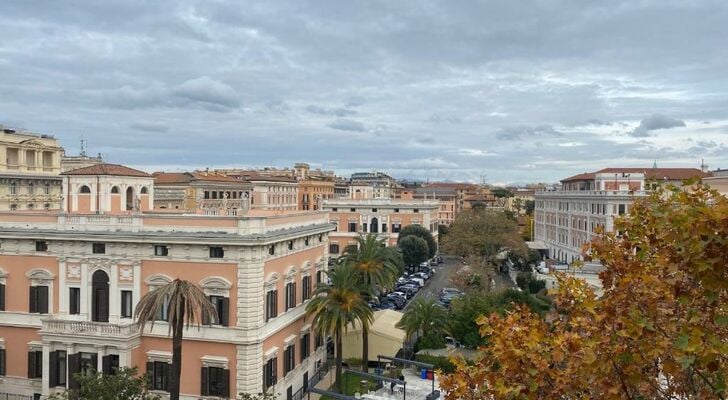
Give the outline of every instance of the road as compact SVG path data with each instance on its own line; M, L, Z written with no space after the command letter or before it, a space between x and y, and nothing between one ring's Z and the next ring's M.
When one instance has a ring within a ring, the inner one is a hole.
M433 297L437 298L440 290L445 287L452 287L449 280L451 275L455 273L462 264L459 257L443 256L443 263L436 267L436 272L434 276L426 282L425 286L409 301L405 309L410 305L415 298L422 297Z

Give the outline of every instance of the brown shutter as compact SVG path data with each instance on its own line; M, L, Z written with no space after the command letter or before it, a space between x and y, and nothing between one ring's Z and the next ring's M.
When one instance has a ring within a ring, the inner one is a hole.
M229 324L229 298L223 296L222 301L222 305L221 310L220 321L219 321L222 326L228 326Z
M58 379L57 381L58 373L58 355L57 351L49 352L49 387L52 388L58 386Z
M222 397L228 398L230 395L230 372L227 368L223 370L222 383Z
M2 376L6 375L6 350L4 349L0 349L0 376Z
M37 311L37 287L32 285L29 289L29 312L32 313L36 313Z
M29 379L34 379L35 377L36 379L35 374L36 354L35 351L29 351L28 354L28 364L27 375Z
M209 395L209 368L205 367L201 367L201 396L205 396Z
M152 362L147 362L146 365L146 372L147 382L149 389L154 389L153 384L154 386L153 378L154 380L154 363Z
M48 287L49 286L40 286L36 287L38 295L38 312L42 314L48 314L49 310Z
M4 284L0 284L0 311L5 311L5 286Z
M68 376L67 380L69 389L80 389L80 384L76 379L75 375L80 372L80 353L76 353L67 356L68 370Z
M166 378L165 383L163 390L168 391L169 391L170 381L172 373L171 363L165 363L164 365L164 369Z

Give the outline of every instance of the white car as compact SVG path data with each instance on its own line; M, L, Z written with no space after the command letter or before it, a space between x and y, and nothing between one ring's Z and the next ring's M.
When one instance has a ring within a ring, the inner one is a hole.
M420 287L424 287L425 283L424 279L417 277L411 277L410 280L416 282Z
M548 274L549 272L549 268L544 265L542 266L538 266L536 271L542 274Z

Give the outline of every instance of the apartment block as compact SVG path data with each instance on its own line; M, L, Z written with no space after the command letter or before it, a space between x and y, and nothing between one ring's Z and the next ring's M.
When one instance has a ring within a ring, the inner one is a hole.
M245 212L250 206L250 201L253 185L249 182L225 175L203 171L177 173L173 172L157 172L153 173L155 191L154 210L176 210L188 212L217 213L221 211L234 214L240 211Z
M439 221L439 202L432 200L353 199L352 199L337 199L324 202L323 208L329 215L329 221L335 225L335 230L329 236L329 254L333 257L341 256L347 246L356 245L355 237L372 233L386 238L388 245L392 246L396 245L399 234L402 228L411 225L420 225L428 229L437 240Z
M12 129L0 125L0 211L27 211L61 209L61 189L60 164L63 151L54 137L47 135L41 135Z
M548 257L566 263L582 260L582 247L594 238L597 228L601 227L607 232L614 232L614 219L626 214L634 200L646 196L654 183L659 182L670 184L681 185L683 180L695 177L703 178L708 175L697 168L606 168L595 172L579 174L562 180L560 189L535 191L535 238L538 246L546 248Z
M172 352L165 311L158 315L154 325L141 332L133 317L134 308L144 294L179 277L201 285L218 312L217 322L201 321L203 327L185 330L181 386L182 399L234 397L239 392L256 393L267 391L283 398L301 391L325 356L324 338L315 336L304 310L327 266L329 234L333 229L325 212L290 212L250 210L245 215L226 216L152 211L155 196L152 176L124 166L104 165L91 167L100 174L91 176L88 168L64 173L64 193L68 196L64 212L0 211L0 392L39 397L79 386L73 374L94 369L110 375L119 367L137 366L141 373L149 374L153 391L163 396L167 393Z

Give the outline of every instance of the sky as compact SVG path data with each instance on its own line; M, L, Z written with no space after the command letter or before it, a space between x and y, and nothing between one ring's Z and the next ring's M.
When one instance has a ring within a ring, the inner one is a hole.
M724 0L605 0L439 1L423 0L277 1L203 0L45 1L8 0L0 2L0 124L56 136L69 154L77 154L83 137L91 154L102 153L106 160L150 171L224 167L290 166L300 161L345 175L357 171L381 170L400 178L502 183L552 182L582 172L617 166L699 167L702 159L712 168L728 168L728 3Z

